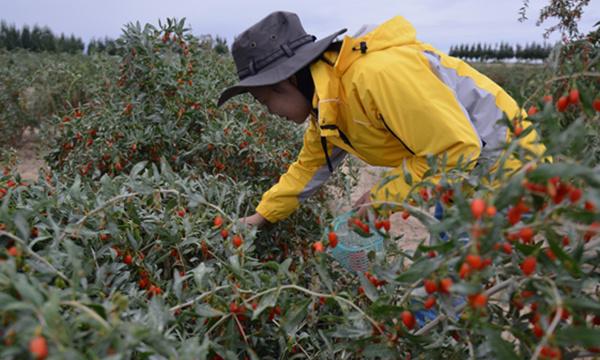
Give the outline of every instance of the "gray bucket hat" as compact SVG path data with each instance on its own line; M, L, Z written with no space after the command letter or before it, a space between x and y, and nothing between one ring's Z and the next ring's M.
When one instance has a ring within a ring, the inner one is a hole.
M248 91L248 88L267 85L272 85L288 78L321 55L334 40L338 36L346 31L344 28L318 41L314 36L306 33L302 26L299 18L295 13L279 11L270 14L242 33L236 38L232 46L232 53L240 81L222 92L218 102L218 107L232 97Z

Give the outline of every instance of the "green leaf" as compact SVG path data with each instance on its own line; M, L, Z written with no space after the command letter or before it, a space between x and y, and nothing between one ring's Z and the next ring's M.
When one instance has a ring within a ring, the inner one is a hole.
M228 261L229 259L229 264L231 269L234 273L239 274L241 270L239 259L239 256L236 254L229 256Z
M560 261L564 264L564 268L575 277L580 277L582 274L579 264L564 251L562 246L559 244L561 240L560 236L554 232L553 228L549 228L546 232L549 245L552 251Z
M28 280L25 276L19 276L16 282L15 280L14 286L17 291L24 300L27 300L37 306L41 306L44 301L42 294L39 293L36 288L31 285Z
M403 170L404 180L407 185L412 186L413 184L412 174L408 170L406 166L406 160L404 160L403 163Z
M253 349L248 346L245 350L250 357L251 360L259 360L260 358Z
M455 284L453 284L452 288L452 292L461 295L468 295L476 293L480 291L480 287L479 285L462 282Z
M497 359L520 359L518 355L514 352L514 346L503 339L502 338L500 332L488 328L484 330L487 339L489 344Z
M579 84L580 91L580 95L582 107L585 112L590 118L594 116L595 112L595 109L593 109L592 104L594 97L591 95L595 93L595 92L591 90L586 86L583 84Z
M252 317L253 320L257 318L266 308L268 308L272 307L276 305L279 294L279 290L277 290L269 293L261 297L257 307L254 311Z
M206 284L205 278L207 274L209 274L213 272L213 268L208 266L206 266L204 262L202 262L195 268L192 271L194 278L195 281L197 285L200 289L204 289Z
M391 318L397 316L402 312L403 308L398 306L383 304L379 304L381 305L374 304L376 305L371 306L370 309L373 315L377 318L382 318L389 317Z
M136 163L131 170L129 176L132 178L134 178L146 167L147 161L143 161Z
M524 177L523 173L518 173L513 176L505 186L496 194L495 201L495 205L498 210L502 210L510 205L515 203L522 196L523 190L521 184Z
M89 303L84 304L84 305L91 309L93 309L101 318L106 319L107 319L106 309L101 304Z
M195 307L195 311L199 316L204 317L210 318L213 317L219 317L224 315L224 313L214 308L207 304L197 304Z
M24 216L20 213L18 213L14 215L13 221L19 232L19 236L24 239L28 239L30 236L30 232L28 223Z
M575 298L569 298L565 300L566 305L574 310L578 310L591 311L597 314L600 314L600 303L591 299L584 297L579 297Z
M359 279L367 297L373 302L377 300L379 296L379 295L376 288L375 287L363 274L359 274Z
M370 343L363 349L362 356L369 358L388 359L397 358L398 353L391 348L386 344L380 344Z
M78 201L82 200L81 199L81 179L79 175L77 175L74 182L69 191L70 196L75 200Z
M349 338L351 339L356 338L362 338L371 334L372 330L371 328L361 327L362 328L356 327L349 327L339 326L330 336L344 339Z
M289 271L289 268L292 262L292 260L293 259L289 258L285 260L280 264L279 263L278 274L284 275L289 278L291 278L292 277Z
M19 302L15 298L3 292L0 292L0 309L3 309L7 306L12 303Z
M593 347L600 346L600 329L596 328L578 327L569 327L560 329L556 333L556 338L559 344L564 346L579 345L586 347Z
M2 306L2 309L4 312L25 310L28 311L35 311L36 307L33 305L29 303L21 302L12 302L12 303Z
M183 283L186 277L188 276L182 276L180 275L178 270L174 268L173 272L173 276L174 278L172 286L173 288L173 292L179 301L181 301L183 296L182 291Z
M333 292L333 283L331 278L329 275L328 271L324 268L322 263L320 262L316 262L315 267L320 279L330 292Z
M390 182L394 180L400 176L398 175L387 175L389 176L385 176L378 184L377 191L378 191Z
M456 247L456 242L453 240L449 241L445 241L435 245L429 246L422 243L418 246L418 250L422 253L425 253L433 250L434 251L438 251L442 253L445 253L452 249Z
M285 331L288 336L294 336L301 327L301 322L305 319L308 312L309 306L312 301L311 299L308 299L292 305L289 309L284 315L281 321L281 328Z
M421 260L414 263L412 265L408 270L396 277L396 281L406 283L411 283L428 276L436 270L440 264L441 260L439 259L422 258Z

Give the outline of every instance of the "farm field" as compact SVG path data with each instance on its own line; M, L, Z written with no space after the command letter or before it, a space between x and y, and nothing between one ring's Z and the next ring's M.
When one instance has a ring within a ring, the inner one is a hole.
M120 39L121 55L58 55L0 51L0 139L1 143L0 214L0 358L41 358L180 359L487 358L494 359L594 357L600 350L600 236L600 176L598 172L600 103L599 38L590 38L562 47L557 64L472 64L513 95L524 111L520 117L503 120L512 134L504 149L507 158L519 158L526 166L513 173L465 164L442 173L443 158L430 158L430 177L413 182L410 197L366 220L354 219L350 226L357 236L381 235L385 252L368 252L368 270L356 273L343 268L329 253L344 242L331 228L334 217L349 209L354 199L377 181L381 172L351 159L287 220L259 230L242 225L236 220L252 213L262 194L283 174L300 150L304 128L274 117L246 94L218 109L215 104L222 89L236 80L232 57L214 51L185 30L183 22L170 21L158 27L129 25ZM535 127L548 151L540 157L523 149L521 141ZM432 216L436 204L444 209L442 221Z

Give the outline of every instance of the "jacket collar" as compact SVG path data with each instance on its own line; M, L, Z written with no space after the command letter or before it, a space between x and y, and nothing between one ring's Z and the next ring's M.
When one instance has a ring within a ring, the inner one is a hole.
M315 85L315 95L313 99L313 108L316 108L318 117L317 120L320 130L321 136L327 137L332 136L339 136L337 129L338 108L340 100L339 95L340 79L335 72L334 68L325 61L318 61L311 66L311 72Z
M318 123L322 137L338 136L337 123L340 101L339 97L341 78L350 66L359 58L367 53L382 50L390 47L417 43L416 32L413 26L403 17L396 16L377 27L373 30L359 37L355 38L348 36L344 37L339 53L333 52L327 52L322 55L322 60L316 62L311 65L311 72L315 85L315 93L312 106L318 110Z

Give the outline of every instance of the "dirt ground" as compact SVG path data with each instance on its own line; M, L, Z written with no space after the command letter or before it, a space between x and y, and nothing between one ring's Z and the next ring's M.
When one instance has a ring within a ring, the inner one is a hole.
M39 170L45 167L45 163L43 159L43 155L41 153L40 144L41 140L38 132L26 130L20 143L17 149L17 170L23 179L28 180L33 180L37 179L38 173Z

